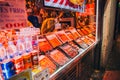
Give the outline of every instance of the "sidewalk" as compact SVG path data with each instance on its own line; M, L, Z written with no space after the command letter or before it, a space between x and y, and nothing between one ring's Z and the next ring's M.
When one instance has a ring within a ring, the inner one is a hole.
M113 49L110 55L109 56L107 64L105 73L103 79L104 80L120 80L120 36L118 36L118 38L116 40L115 44L113 45Z
M104 80L120 80L120 71L116 71L112 70L113 71L106 71L104 76L103 79Z

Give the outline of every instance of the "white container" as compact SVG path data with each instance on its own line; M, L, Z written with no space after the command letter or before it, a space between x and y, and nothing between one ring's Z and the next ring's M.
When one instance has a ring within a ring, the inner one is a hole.
M6 51L5 47L1 44L3 43L0 43L0 61L2 61L7 58Z
M17 47L18 55L23 55L21 54L25 53L25 47L23 42L19 39L17 42L16 47Z
M9 40L7 50L7 54L8 58L12 58L18 54L17 52L17 48L16 47L11 40L10 42Z

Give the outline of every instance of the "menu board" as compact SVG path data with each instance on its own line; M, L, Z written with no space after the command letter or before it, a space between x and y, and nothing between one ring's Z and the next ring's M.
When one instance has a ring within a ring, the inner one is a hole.
M39 57L39 65L40 65L42 69L44 69L48 68L51 75L54 71L55 73L56 68L57 69L56 65L46 56L42 55Z
M63 53L56 49L51 52L50 53L50 57L58 64L62 66L63 65L69 61L69 60Z
M61 8L70 10L80 12L84 12L85 8L85 1L87 0L44 0L44 6L51 7Z
M59 42L59 40L56 36L55 34L49 34L51 35L46 35L46 37L50 43L53 47L54 48L62 44L60 40Z

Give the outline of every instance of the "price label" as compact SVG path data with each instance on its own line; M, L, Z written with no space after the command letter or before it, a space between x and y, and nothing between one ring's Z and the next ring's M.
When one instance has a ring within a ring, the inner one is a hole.
M49 76L50 76L48 68L47 68L42 71L34 75L33 78L35 80L49 80Z

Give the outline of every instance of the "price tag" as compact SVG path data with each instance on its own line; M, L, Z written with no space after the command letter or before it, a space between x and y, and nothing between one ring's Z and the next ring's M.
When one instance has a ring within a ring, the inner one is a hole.
M48 68L47 68L42 71L34 75L33 78L35 80L49 80L49 76L50 76Z

